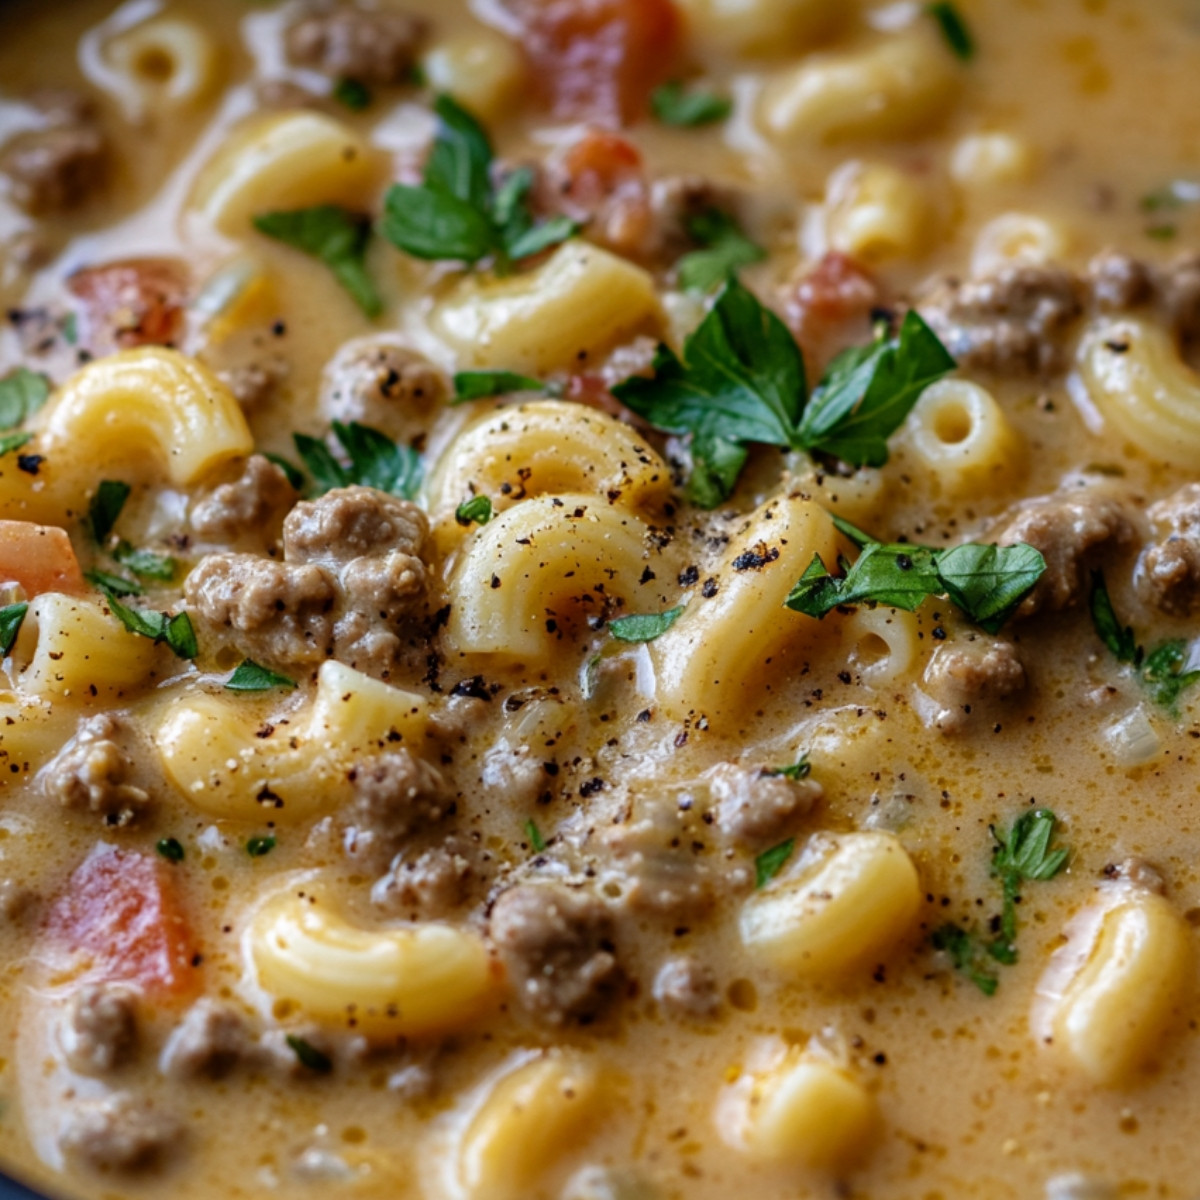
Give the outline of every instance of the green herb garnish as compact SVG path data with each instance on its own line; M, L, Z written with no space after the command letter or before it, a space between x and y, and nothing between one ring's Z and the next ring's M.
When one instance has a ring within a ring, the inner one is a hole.
M173 863L181 862L185 856L184 846L175 838L163 838L156 843L156 851L162 857Z
M680 605L658 614L633 614L613 619L608 624L609 634L620 641L630 643L642 643L654 640L671 628L683 613L686 606Z
M418 258L430 260L458 260L472 265L491 257L499 273L507 272L511 264L560 243L577 232L577 224L562 215L535 223L527 200L535 179L532 170L519 167L497 185L492 180L493 150L484 127L447 95L438 95L433 106L440 125L420 186L394 184L386 195L382 232L396 247Z
M689 291L706 293L718 287L741 268L766 259L766 251L749 238L733 216L717 208L711 208L687 220L686 229L689 236L700 248L685 255L676 265L681 286Z
M680 81L671 81L660 86L653 91L650 98L652 111L657 119L665 124L678 127L697 127L721 121L729 116L733 108L732 100L715 93L698 90L687 90Z
M451 402L455 404L519 392L526 391L545 393L557 390L530 377L508 371L473 371L456 373L453 379L454 396Z
M357 112L365 110L371 103L372 95L368 87L360 81L352 78L343 78L338 80L333 89L332 94L333 98L349 110Z
M794 765L765 769L763 774L773 777L783 777L797 781L808 777L811 773L811 765L806 754L802 756Z
M410 446L397 444L379 430L354 422L347 424L333 421L332 432L350 463L346 467L335 458L324 441L299 433L293 435L295 446L316 484L311 494L319 496L333 489L359 484L411 499L420 485L422 470L420 455Z
M99 544L103 545L113 528L131 492L130 486L124 482L112 480L102 480L89 504L88 519L93 539Z
M34 434L27 432L17 432L0 437L0 457L20 449L32 440Z
M94 569L84 573L84 578L99 590L120 597L138 595L143 595L146 591L141 584L134 580L98 569Z
M305 209L264 213L253 218L254 227L264 234L315 257L325 264L368 317L375 318L382 310L382 302L365 265L365 257L371 231L369 217L351 213L337 205L322 205Z
M1068 860L1068 851L1062 848L1050 849L1050 844L1055 834L1057 819L1053 811L1039 807L1024 813L1016 819L1007 833L1000 833L991 825L990 831L996 843L993 853L992 873L1001 880L1004 896L1001 926L1003 941L1011 957L999 959L1006 962L1016 961L1014 943L1017 931L1016 905L1023 881L1049 881L1062 870Z
M148 638L157 643L166 643L177 657L188 659L195 658L198 653L198 646L192 624L187 613L179 613L172 616L162 612L132 608L121 603L113 589L100 585L111 610L128 631Z
M23 367L19 367L0 380L0 430L9 430L21 425L31 416L43 407L50 394L51 382L46 376Z
M534 820L530 819L525 823L524 830L533 851L540 854L546 849L547 844L537 825Z
M262 451L262 456L281 469L292 487L298 492L303 491L306 484L306 479L302 471L285 457L275 453Z
M988 952L986 945L978 935L954 923L946 923L933 931L929 940L935 949L946 953L955 969L964 975L987 996L995 995L999 982L997 976L987 963Z
M141 577L170 582L175 576L177 569L177 562L173 557L157 554L150 551L135 548L129 543L123 540L113 549L113 557L120 563Z
M277 838L273 835L251 837L246 843L246 851L251 858L260 858L270 853L277 846Z
M970 60L976 52L975 42L964 19L954 3L942 1L926 5L926 10L937 22L946 41L954 53L964 61Z
M1139 664L1144 654L1130 625L1122 627L1117 617L1101 571L1093 571L1092 576L1092 587L1090 595L1090 611L1096 631L1117 660L1124 663Z
M791 838L757 855L755 862L755 887L760 889L776 876L793 853L795 845L795 839Z
M477 495L458 505L455 515L456 522L460 525L467 526L473 523L480 525L486 525L491 519L493 512L492 502L487 496Z
M28 602L19 602L0 607L0 654L7 655L14 644L22 623L28 610Z
M310 1042L298 1036L289 1034L286 1037L286 1043L292 1050L303 1067L316 1073L327 1074L331 1072L333 1068L332 1060L327 1054L315 1047Z
M246 658L234 671L224 685L227 690L252 692L268 690L279 687L293 689L298 686L295 680L285 675L273 671Z

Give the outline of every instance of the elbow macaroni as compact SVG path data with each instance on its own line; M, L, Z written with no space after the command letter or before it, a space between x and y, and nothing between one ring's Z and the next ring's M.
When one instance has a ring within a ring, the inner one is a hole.
M811 976L838 975L885 957L907 935L916 919L921 899L920 882L914 864L898 840L891 833L859 832L842 835L816 835L795 867L752 896L743 907L740 926L743 943L753 953L788 975Z
M447 93L485 122L498 119L505 115L507 105L519 92L525 80L526 70L520 52L511 40L482 26L449 37L434 45L424 57L423 66L428 83L435 91Z
M679 0L691 34L703 51L717 55L777 55L791 53L806 42L826 34L843 19L850 4L829 0Z
M288 890L264 904L247 929L247 951L260 985L279 1002L289 1003L314 1020L355 1030L370 1037L418 1037L449 1033L469 1025L495 1000L499 982L481 935L447 925L428 923L395 929L369 930L358 927L333 910L307 887Z
M381 682L334 660L321 664L315 696L308 708L275 718L271 737L257 736L260 721L235 697L196 693L170 704L154 738L164 771L193 807L213 817L253 820L267 808L274 821L288 823L310 818L317 812L333 808L349 796L347 773L358 758L400 743L419 752L425 735L429 708L424 698Z
M144 114L164 108L175 109L191 106L205 97L216 83L217 63L216 47L210 35L196 23L175 17L161 17L137 25L114 36L105 47L108 67L102 82L130 112Z
M990 275L1009 267L1028 265L1038 265L1061 260L1065 257L1070 239L1068 231L1062 224L1034 214L1011 212L997 217L984 226L976 238L971 259L972 273L979 277Z
M1139 320L1125 318L1097 322L1083 335L1078 354L1079 374L1093 406L1115 429L1147 455L1193 471L1200 468L1200 378L1184 361L1168 333Z
M831 249L870 264L890 258L915 258L924 248L930 214L928 197L923 185L909 175L889 165L878 163L849 162L833 174L827 186L825 223L827 243Z
M621 340L641 331L656 333L663 328L663 315L653 280L646 271L609 252L577 239L563 243L543 264L520 276L502 280L465 278L436 306L432 318L433 329L460 357L464 367L507 369L539 375L570 368L577 369Z

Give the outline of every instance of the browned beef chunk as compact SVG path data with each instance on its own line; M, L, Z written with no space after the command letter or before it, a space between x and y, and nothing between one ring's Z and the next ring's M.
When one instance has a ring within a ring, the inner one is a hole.
M1084 288L1072 273L1054 265L1005 267L989 277L965 282L944 281L932 294L918 301L917 307L962 367L1004 374L1051 374L1064 368L1067 360L1067 339L1083 310Z
M1190 483L1149 509L1147 515L1161 536L1144 551L1140 559L1136 578L1138 591L1144 602L1170 615L1187 616L1195 610L1200 590L1200 484Z
M450 837L442 843L418 852L402 853L394 859L387 873L375 883L371 895L374 903L390 914L416 919L445 916L457 909L465 901L472 872L472 855L470 846L462 838Z
M123 826L133 821L149 802L149 792L136 784L136 762L128 748L133 732L128 722L115 714L107 713L87 718L80 722L76 735L39 773L39 782L44 795L69 809L98 814L109 826Z
M1109 487L1075 479L1053 494L1020 502L1001 518L994 538L1001 546L1027 542L1042 553L1047 568L1036 586L1017 611L1017 617L1026 617L1043 610L1058 610L1077 604L1084 592L1088 569L1098 554L1130 543L1135 532L1129 503Z
M226 1002L206 997L196 1002L188 1011L167 1040L160 1059L160 1068L168 1077L187 1080L200 1077L219 1078L225 1076L252 1053L254 1048L245 1020L235 1008Z
M135 1052L138 1037L137 1020L138 1001L134 991L121 985L105 983L83 984L70 999L60 1037L68 1062L73 1069L85 1074L97 1076L110 1073L130 1060Z
M247 536L255 536L269 540L278 526L282 512L296 502L297 494L281 468L261 455L252 455L246 462L241 474L237 479L221 484L196 504L191 513L191 528L200 536L224 541L234 541Z
M715 805L715 816L718 827L734 841L747 844L775 843L786 837L820 800L824 793L820 784L810 778L795 780L759 769L748 769L734 763L722 763L709 773L710 789Z
M452 810L453 803L440 772L404 747L375 756L358 765L351 774L354 798L345 815L350 827L347 837L347 847L355 856L389 859L409 840L440 822Z
M336 79L349 78L366 84L393 85L405 82L418 54L426 32L426 23L414 16L398 11L372 11L346 6L318 12L303 17L286 30L285 48L292 63L317 69Z
M606 905L593 896L553 884L522 884L505 891L497 900L490 916L490 932L507 972L517 1002L526 1012L550 1025L560 1025L571 1018L583 1020L594 1018L610 1003L624 976L616 957L614 920Z
M1025 670L1012 641L980 634L967 634L937 645L924 674L925 689L939 707L930 714L929 722L946 732L956 732L965 727L973 715L986 715L992 712L992 701L1001 700L1022 691L1026 684Z
M446 379L424 356L397 341L381 338L368 338L349 343L326 368L320 396L321 413L330 421L357 422L381 429L397 440L411 441L426 431L432 412L448 391Z
M180 1146L182 1130L179 1122L155 1109L152 1104L127 1092L115 1092L101 1099L75 1102L67 1115L60 1138L60 1146L68 1160L98 1171L130 1172L152 1168Z

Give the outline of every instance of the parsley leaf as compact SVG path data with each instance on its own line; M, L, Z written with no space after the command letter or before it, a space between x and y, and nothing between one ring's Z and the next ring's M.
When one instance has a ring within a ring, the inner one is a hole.
M964 61L970 60L976 52L975 42L965 22L956 5L945 0L926 5L926 10L937 22L947 43L955 54Z
M1200 680L1200 669L1184 670L1189 658L1187 643L1182 639L1172 639L1160 645L1146 656L1142 671L1142 679L1152 699L1173 717L1179 717L1179 698L1182 692Z
M159 855L171 862L176 863L183 861L185 854L184 847L176 838L163 838L156 843L156 850Z
M634 376L611 390L624 404L664 432L692 435L693 472L688 491L695 502L711 507L729 497L745 461L747 444L755 442L833 454L856 466L883 464L888 458L887 439L905 419L923 389L955 366L954 360L916 312L907 314L898 337L846 352L836 359L807 406L804 361L795 340L780 320L735 278L730 278L700 326L685 340L682 361L667 345L658 346L652 377Z
M112 480L103 480L89 503L88 519L93 538L99 544L103 544L112 530L131 492L130 486L124 482Z
M394 184L386 194L382 232L395 246L415 257L428 260L458 260L473 265L491 256L499 273L507 270L511 263L539 252L574 235L578 226L562 215L536 224L528 207L528 196L535 180L529 168L517 169L495 188L492 181L493 149L483 126L447 95L439 95L433 105L440 124L420 186Z
M999 980L985 965L984 957L985 949L976 935L952 922L943 925L933 931L930 940L935 950L946 953L955 969L961 972L987 996L995 995Z
M297 683L288 676L272 671L246 658L234 671L224 685L227 690L240 691L265 691L276 687L297 688Z
M84 578L94 586L103 591L119 597L144 594L145 590L140 583L122 576L109 573L98 569L95 569L84 573Z
M887 439L903 422L924 389L955 368L956 362L916 310L907 312L896 339L878 338L872 346L847 350L835 359L805 410L799 431L799 443L806 449L824 452L857 466L882 466L888 459Z
M482 495L476 495L459 505L455 514L456 521L459 525L468 526L473 522L480 525L486 525L492 517L492 504L489 497Z
M711 92L687 90L680 81L671 81L660 86L653 91L650 98L652 111L657 119L665 124L678 127L695 127L722 121L729 116L733 108L731 100Z
M320 1074L328 1074L333 1070L333 1064L331 1058L324 1052L320 1050L305 1039L289 1033L286 1037L286 1044L291 1048L300 1064L307 1069Z
M347 467L337 460L324 441L299 433L292 435L296 448L314 480L313 495L322 495L333 489L359 484L411 499L420 485L422 474L420 455L413 447L396 443L379 430L354 422L345 424L334 420L332 427L333 435L349 462Z
M677 270L681 286L688 291L708 292L719 286L740 268L764 260L766 251L747 236L733 216L717 208L710 208L686 220L686 232L701 248L686 255L678 261Z
M762 888L777 875L794 851L795 839L791 838L757 855L755 862L755 888Z
M1058 823L1055 814L1048 809L1038 808L1026 812L1016 819L1008 833L1000 833L991 825L990 831L996 843L993 853L992 873L1001 880L1004 897L1001 925L1002 939L998 947L1003 955L998 961L1016 962L1016 952L1013 945L1017 932L1016 904L1022 882L1050 880L1062 870L1068 860L1068 850L1061 848L1049 849Z
M146 637L157 643L165 642L176 656L185 659L193 659L198 653L198 645L188 613L182 612L173 616L157 611L136 609L122 604L113 589L102 584L101 589L112 612L130 632Z
M631 643L642 643L654 640L671 628L683 613L685 606L681 605L657 614L633 614L616 618L610 621L608 626L610 634L619 641Z
M51 388L50 380L46 376L23 367L19 367L0 380L0 430L10 430L24 423L29 417L42 408L49 396Z
M882 605L914 612L930 596L946 594L969 618L990 634L1000 630L1040 578L1047 565L1039 551L1023 543L1005 547L969 543L949 549L938 549L905 543L880 543L872 540L864 542L859 556L852 566L843 559L838 564L844 575L832 576L818 554L787 597L786 607L819 619L838 606L855 604ZM848 526L857 537L865 537L860 531Z
M1112 604L1102 572L1097 570L1092 572L1092 586L1089 605L1093 623L1099 635L1118 662L1140 664L1143 654L1131 626L1121 626Z
M357 79L343 77L337 81L332 91L332 95L334 99L348 109L356 112L365 110L371 103L372 95L368 87Z
M533 851L540 854L546 849L547 844L543 836L534 820L530 819L525 823L524 830Z
M31 441L33 437L32 433L26 432L18 432L0 437L0 457L8 454L23 447Z
M796 763L788 766L773 768L769 768L764 771L765 775L775 777L785 777L792 780L801 780L808 777L811 773L811 765L806 755L802 755Z
M273 835L251 837L246 843L246 850L249 856L253 858L263 857L271 852L277 846L277 838Z
M382 302L365 265L365 254L370 235L370 218L350 213L337 205L322 205L299 210L270 212L253 217L253 224L258 231L321 260L369 318L377 317L382 309Z
M261 455L281 469L292 487L298 492L302 492L306 484L306 480L303 472L285 457L275 453L263 451Z
M453 378L454 390L453 404L525 391L553 394L557 389L530 377L507 371L473 371L456 373Z
M15 642L17 636L28 609L28 602L19 602L0 607L0 654L7 655Z
M147 550L137 549L122 539L113 551L113 557L136 574L142 577L168 582L174 578L177 570L177 562L173 557L157 554Z

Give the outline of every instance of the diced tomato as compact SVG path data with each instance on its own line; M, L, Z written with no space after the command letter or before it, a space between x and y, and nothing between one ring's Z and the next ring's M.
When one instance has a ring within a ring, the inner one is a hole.
M645 112L651 90L670 75L680 38L680 20L671 0L509 0L509 6L523 26L522 40L545 102L556 117L592 120L612 126L630 122Z
M603 131L590 131L568 149L562 159L562 170L565 176L561 193L570 204L594 213L597 208L616 193L635 189L644 190L641 155L635 146L620 136Z
M48 592L80 593L85 589L81 570L67 533L60 528L13 520L0 520L0 583L18 583L29 598Z
M49 914L46 929L55 963L66 969L81 969L87 977L136 985L163 1001L187 999L198 991L201 982L196 941L190 930L168 864L140 853L100 844L75 871Z
M870 335L870 315L881 302L880 289L873 277L852 259L844 254L832 252L825 255L812 271L798 280L786 305L786 320L802 347L810 370L826 362L843 348L863 342Z
M186 272L182 264L173 259L130 259L82 269L67 280L68 288L81 302L81 344L96 355L144 345L175 344L182 330L187 284Z

